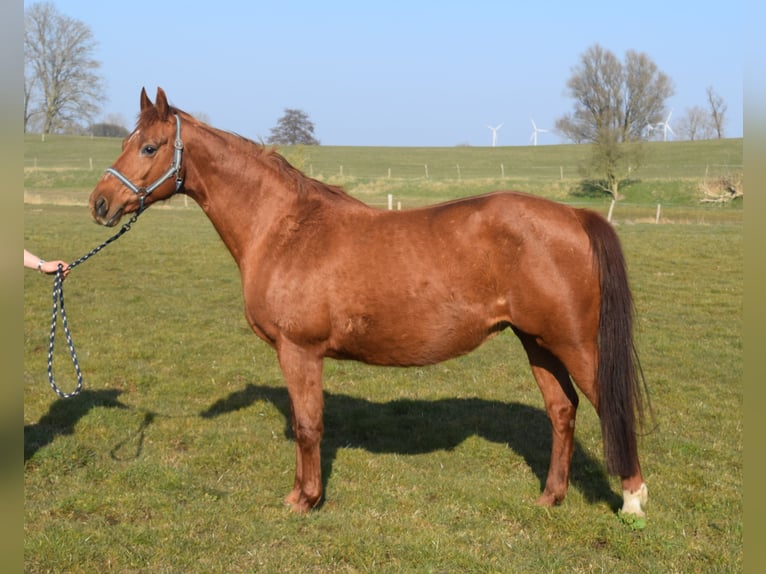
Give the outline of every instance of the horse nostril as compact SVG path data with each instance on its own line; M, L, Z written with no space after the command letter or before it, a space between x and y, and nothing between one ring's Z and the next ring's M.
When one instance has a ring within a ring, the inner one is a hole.
M103 218L106 214L108 210L108 203L106 199L101 195L95 202L95 212L98 217Z

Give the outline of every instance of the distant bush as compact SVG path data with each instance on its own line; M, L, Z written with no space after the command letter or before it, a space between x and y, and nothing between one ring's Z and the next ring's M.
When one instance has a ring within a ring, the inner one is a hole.
M86 131L86 135L90 135L96 137L117 137L124 138L130 133L128 129L120 125L109 123L97 123L89 126L89 127Z

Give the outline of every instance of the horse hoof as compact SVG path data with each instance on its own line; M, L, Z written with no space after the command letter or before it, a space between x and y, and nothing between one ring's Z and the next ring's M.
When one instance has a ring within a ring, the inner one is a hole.
M642 483L638 490L634 492L627 490L623 490L623 506L620 512L625 515L632 515L638 518L644 518L645 514L643 507L648 503L648 489L645 483Z
M305 496L300 489L293 489L284 500L284 504L290 508L294 513L305 514L312 510L319 502L319 497L313 502Z
M311 508L306 504L299 501L293 502L290 497L285 497L284 502L285 506L289 508L293 512L297 514L304 514L310 511Z
M541 506L548 507L552 507L562 503L563 497L560 498L549 492L545 492L536 500L536 505Z
M305 504L301 505L301 493L299 489L294 489L284 498L284 504L291 509L294 513L305 513L308 509Z

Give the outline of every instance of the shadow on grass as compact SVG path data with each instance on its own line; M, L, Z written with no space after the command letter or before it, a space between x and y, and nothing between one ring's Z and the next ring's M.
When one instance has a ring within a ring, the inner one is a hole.
M25 425L24 430L24 459L26 463L38 450L53 442L56 437L73 434L75 426L79 420L88 414L90 410L96 407L117 408L124 409L129 408L116 399L122 392L118 390L106 390L90 391L86 390L73 397L65 399L59 399L50 406L48 413L42 416L37 423Z
M418 454L454 449L470 436L477 435L493 442L506 444L524 459L540 482L540 491L544 488L549 465L551 444L551 426L544 410L517 403L507 403L476 398L454 398L429 401L401 399L383 403L375 403L362 398L325 392L324 436L321 447L323 478L326 487L339 448L355 447L376 453ZM622 500L611 488L602 463L589 455L575 438L571 482L590 503L604 501L615 511L620 507ZM258 401L267 401L277 407L286 419L285 436L294 439L290 424L290 403L285 387L257 386L249 384L242 390L237 391L218 401L199 415L204 418L213 418L245 408Z

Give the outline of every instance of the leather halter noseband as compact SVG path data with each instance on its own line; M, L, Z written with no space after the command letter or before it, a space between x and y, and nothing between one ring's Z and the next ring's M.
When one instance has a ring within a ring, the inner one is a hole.
M174 156L171 164L164 174L150 185L145 187L139 187L116 169L112 167L107 168L105 172L113 175L118 178L121 182L138 196L140 203L138 213L144 211L144 199L170 178L175 176L175 194L179 191L183 183L183 179L180 174L183 148L183 143L181 139L181 120L179 114L174 114L176 121L176 136L174 144Z

